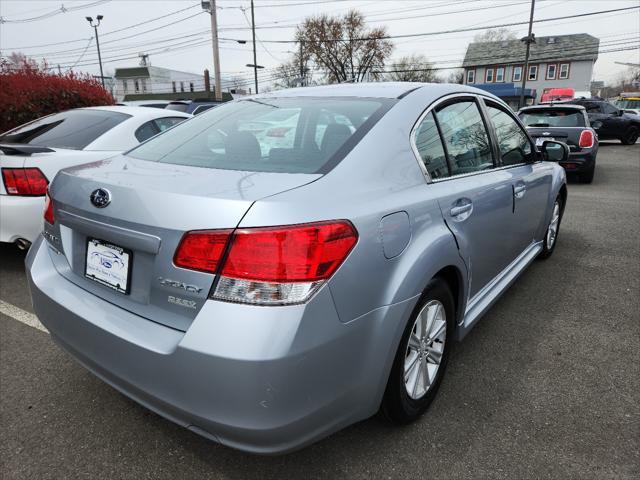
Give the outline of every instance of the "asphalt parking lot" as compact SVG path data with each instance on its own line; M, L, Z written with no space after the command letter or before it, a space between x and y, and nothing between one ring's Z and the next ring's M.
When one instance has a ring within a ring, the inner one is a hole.
M212 478L217 479L370 478L640 478L640 144L626 147L613 142L601 144L596 175L593 185L570 183L568 204L554 256L546 262L536 261L455 350L441 389L427 415L410 426L396 429L377 416L353 426L301 451L281 457L259 457L238 452L210 442L147 411L92 376L50 341L48 334L0 313L0 471L2 478ZM31 312L23 265L24 255L13 246L0 246L0 301Z

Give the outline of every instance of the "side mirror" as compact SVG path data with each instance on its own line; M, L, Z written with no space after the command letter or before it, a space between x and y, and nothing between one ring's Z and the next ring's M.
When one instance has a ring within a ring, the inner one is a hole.
M569 147L564 143L558 141L546 140L543 144L540 149L541 154L544 161L559 162L568 160L569 156Z
M617 112L617 116L623 116L625 112L623 111L625 110L618 110Z

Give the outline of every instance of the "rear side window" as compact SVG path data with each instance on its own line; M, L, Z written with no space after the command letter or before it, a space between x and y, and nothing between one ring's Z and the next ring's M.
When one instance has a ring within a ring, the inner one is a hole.
M489 138L477 105L472 99L447 105L437 110L436 115L448 156L451 175L459 175L486 170L494 167Z
M522 164L534 160L533 154L533 150L528 138L518 123L508 114L502 110L494 106L488 105L487 110L495 131L502 161L502 164L508 166Z
M449 172L446 157L432 111L424 117L424 118L416 130L415 137L415 146L426 169L432 179L436 179L449 176Z
M387 99L343 98L301 98L278 98L250 99L226 103L213 109L205 115L195 117L129 152L132 157L159 162L212 168L261 172L316 173L325 171L341 159L349 147L341 150L346 144L353 145L395 101Z
M581 110L573 109L541 109L539 110L527 110L521 113L520 117L522 121L526 126L537 127L585 127L584 115Z
M24 144L47 147L81 150L105 133L131 116L129 115L114 111L86 109L76 109L47 116L16 128L0 136L0 143Z
M165 118L160 118L153 120L160 132L162 132L181 122L187 118L179 117L163 117Z

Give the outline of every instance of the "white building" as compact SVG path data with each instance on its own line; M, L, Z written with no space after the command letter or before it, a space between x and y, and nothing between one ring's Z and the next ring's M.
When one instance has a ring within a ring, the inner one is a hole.
M196 92L201 92L205 91L205 83L203 74L196 74L159 67L153 66L140 66L142 67L121 68L117 68L114 75L116 82L115 95L117 101L122 101L126 95L137 94L166 94Z

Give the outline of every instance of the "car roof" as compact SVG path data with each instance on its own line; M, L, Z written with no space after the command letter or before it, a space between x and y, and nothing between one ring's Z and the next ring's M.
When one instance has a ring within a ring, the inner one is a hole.
M570 103L562 103L558 102L560 103L543 104L528 106L521 108L520 111L534 110L555 109L562 108L579 110L583 110L586 108L581 105Z
M126 106L115 105L111 106L106 106L84 107L83 110L94 110L111 111L125 114L137 117L145 116L153 118L166 116L167 112L166 109L152 108L141 106ZM189 118L192 115L177 111L171 111L172 113L179 117Z
M450 93L465 92L480 94L493 97L488 92L479 89L458 84L435 84L415 82L366 82L364 83L349 83L307 87L294 88L266 93L244 98L313 97L348 97L397 99L415 90L422 89L432 89L442 91L450 90Z

